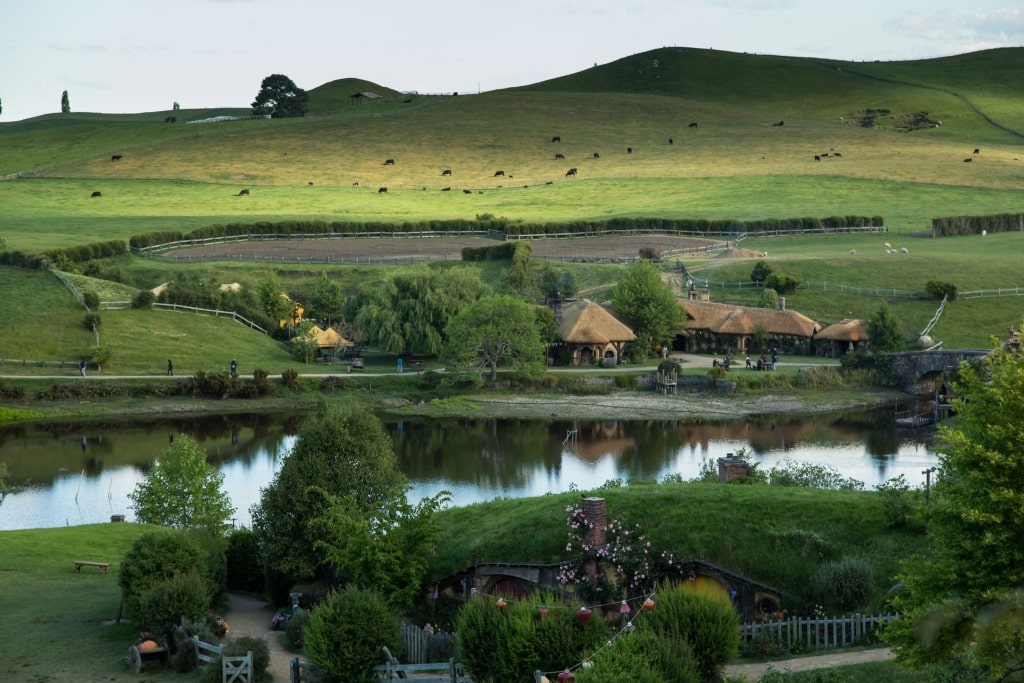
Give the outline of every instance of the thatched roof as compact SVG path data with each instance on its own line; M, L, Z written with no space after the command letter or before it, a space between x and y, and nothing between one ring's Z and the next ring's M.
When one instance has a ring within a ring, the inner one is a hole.
M330 348L353 347L354 343L347 340L332 328L323 329L315 325L310 329L310 334L316 336L319 348Z
M797 311L738 306L704 301L685 300L680 302L688 317L687 330L706 330L715 334L730 335L752 335L759 323L769 334L808 338L814 335L822 326Z
M557 330L558 336L565 342L580 344L605 344L613 342L631 342L636 340L636 336L631 329L594 301L583 299L562 304L562 319Z
M825 328L818 333L816 338L826 340L848 342L863 342L868 340L867 327L867 321L862 319L844 319Z

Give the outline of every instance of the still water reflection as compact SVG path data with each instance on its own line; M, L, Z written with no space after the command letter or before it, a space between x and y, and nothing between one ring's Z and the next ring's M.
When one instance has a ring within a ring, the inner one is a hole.
M691 480L699 474L702 463L745 448L764 470L788 461L827 464L870 487L901 474L913 485L923 485L923 471L938 461L927 433L897 431L891 409L746 422L702 423L674 421L384 420L394 441L400 465L412 483L414 500L446 489L453 492L456 506L502 497L520 497L598 487L609 480L659 480L670 474ZM25 425L0 429L0 462L8 465L8 483L18 488L0 503L0 530L59 526L102 522L119 513L132 520L128 495L175 436L188 433L207 449L211 462L225 474L224 485L236 508L236 523L248 526L251 506L259 501L260 489L271 481L300 429L303 416L229 415L175 420Z

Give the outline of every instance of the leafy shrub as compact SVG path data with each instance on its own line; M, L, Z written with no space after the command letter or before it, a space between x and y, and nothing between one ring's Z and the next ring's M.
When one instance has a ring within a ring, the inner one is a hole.
M310 622L311 616L310 612L300 609L291 616L287 622L285 628L285 633L289 646L298 649L302 649L305 637L305 630L308 626Z
M257 536L252 530L244 527L232 531L228 537L228 543L226 553L227 579L227 587L232 590L254 593L261 593L264 589L264 578L262 568L262 558Z
M683 584L663 588L658 591L657 606L647 617L654 631L664 638L678 639L688 644L692 650L701 679L708 681L721 681L723 666L737 654L740 642L739 617L729 600L718 596L709 596L692 591Z
M82 300L84 305L93 311L98 308L100 301L97 293L90 291L82 292Z
M828 562L818 568L813 579L813 591L820 603L834 612L848 613L867 606L874 596L874 573L871 563L860 558L845 556L841 560Z
M898 476L887 480L875 488L883 502L887 520L890 527L897 528L906 528L911 526L917 507L917 496L906 481L905 476L901 474Z
M95 327L99 327L101 323L101 316L97 313L89 312L83 318L82 324L86 329L91 331Z
M791 276L779 273L771 273L764 281L764 286L776 291L778 295L785 295L794 292L799 286L800 282Z
M184 532L172 531L153 531L139 537L122 558L118 582L122 592L126 616L145 622L144 601L147 595L163 581L180 573L186 573L203 564L204 552L194 537Z
M944 296L950 301L956 300L957 288L956 284L932 280L926 282L925 288L930 297L934 299L941 300Z
M298 389L298 374L293 368L288 368L282 372L282 379L286 387L290 390L294 391Z
M773 467L768 474L769 484L776 486L787 486L812 488L828 490L855 491L863 490L865 484L857 479L843 477L839 471L833 467L814 463L796 463L786 458L783 465Z
M642 623L638 631L617 637L611 645L600 650L593 658L593 666L579 669L576 680L582 683L620 683L624 681L647 683L697 683L701 680L690 646L678 636L660 636L652 631L645 629Z
M768 276L772 274L773 270L772 266L763 261L759 261L755 265L750 275L751 282L764 283Z
M385 601L374 593L350 587L334 593L323 603L316 607L305 630L304 650L312 662L321 668L321 677L324 683L374 683L373 666L382 662L381 648L386 645L396 657L400 652L402 644L399 620L387 610Z
M156 298L155 294L150 289L142 289L132 298L131 305L132 309L147 309L152 308Z
M631 374L616 374L614 377L616 387L620 389L633 389L636 385L636 376Z
M586 628L581 627L575 615L575 609L550 596L535 594L521 600L512 601L503 609L497 609L494 599L474 599L462 607L457 620L457 656L477 683L502 683L506 681L530 680L535 670L555 670L579 661L584 656L598 649L607 637L607 628L603 620L594 616ZM548 615L542 618L538 610L543 603L549 607Z
M136 619L146 628L158 633L170 634L183 617L188 620L197 620L210 609L213 593L213 585L195 570L191 570L174 574L156 584L139 598Z

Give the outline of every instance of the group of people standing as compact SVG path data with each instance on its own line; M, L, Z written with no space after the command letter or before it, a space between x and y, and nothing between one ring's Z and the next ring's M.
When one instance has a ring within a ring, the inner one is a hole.
M772 371L776 370L778 359L778 354L777 349L772 349L770 361L767 355L763 353L757 361L753 363L749 355L746 356L746 363L745 367L748 369L754 369L759 371L763 371L767 370Z

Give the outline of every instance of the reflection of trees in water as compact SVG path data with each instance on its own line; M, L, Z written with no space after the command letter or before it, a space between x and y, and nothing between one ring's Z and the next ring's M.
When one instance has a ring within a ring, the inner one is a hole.
M455 483L471 484L487 488L519 487L525 485L538 465L548 466L552 460L558 458L560 441L552 444L548 437L547 423L540 421L488 420L433 420L403 421L401 433L396 433L395 424L387 425L393 435L396 453L402 470L412 480L428 480L442 478Z

